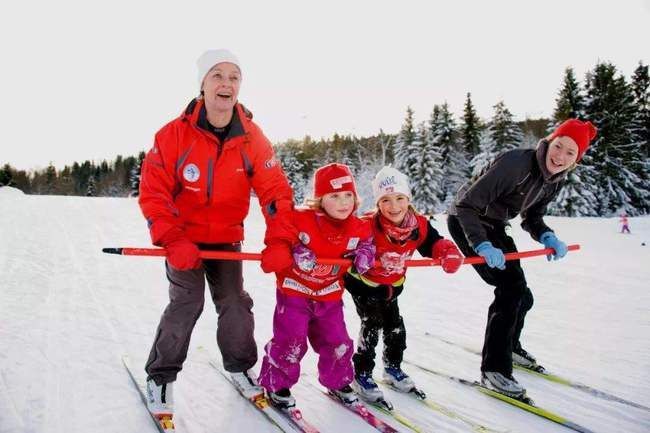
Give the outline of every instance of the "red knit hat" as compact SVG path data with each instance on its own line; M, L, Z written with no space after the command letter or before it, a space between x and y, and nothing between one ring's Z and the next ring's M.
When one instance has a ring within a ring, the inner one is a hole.
M356 189L352 173L347 165L336 163L332 163L319 168L314 175L314 197L321 197L326 194L335 192L350 191L357 195Z
M578 147L578 156L576 161L580 160L589 147L590 143L597 135L597 128L589 121L583 121L576 119L568 119L561 124L549 137L549 141L551 141L557 137L567 136L574 140Z

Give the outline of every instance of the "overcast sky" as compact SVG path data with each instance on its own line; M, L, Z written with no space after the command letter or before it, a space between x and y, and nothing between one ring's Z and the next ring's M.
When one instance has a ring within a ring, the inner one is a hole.
M0 5L0 164L9 163L20 169L44 167L51 161L59 168L74 161L112 159L118 154L131 155L150 147L154 132L178 114L198 92L195 60L205 49L228 47L241 58L244 79L239 99L255 114L255 119L273 142L293 138L330 136L334 133L365 135L397 131L410 104L418 121L428 119L434 104L448 102L455 115L461 115L465 94L470 91L480 117L489 118L494 104L503 99L516 118L550 116L565 67L573 66L579 79L600 60L613 62L628 78L640 61L650 63L650 0L594 1L547 0L491 1L355 1L205 1L37 1L23 0Z

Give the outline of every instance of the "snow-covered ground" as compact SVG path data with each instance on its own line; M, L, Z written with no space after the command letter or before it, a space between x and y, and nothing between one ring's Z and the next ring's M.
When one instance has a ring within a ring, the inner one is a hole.
M152 433L156 430L122 365L121 356L128 353L139 370L145 362L159 317L167 302L167 287L161 259L102 255L102 246L149 246L148 233L135 199L28 196L9 188L0 188L0 432L78 433L97 432ZM650 218L631 218L632 235L618 234L618 220L601 218L547 218L562 240L583 245L581 250L558 262L549 263L543 258L527 259L525 265L536 303L528 317L523 339L526 348L554 373L649 407L650 401L650 244ZM409 270L406 290L400 301L408 332L407 359L443 372L471 379L478 378L480 358L435 336L477 349L481 346L487 309L492 297L491 291L468 266L449 276L437 268L416 268ZM198 345L217 355L215 340L216 314L209 300L193 334L188 360L176 384L178 432L276 432L207 362ZM538 404L597 432L650 432L650 413L519 372L515 374ZM557 432L564 428L443 378L435 377L405 364L405 368L433 400L496 430L519 432ZM311 350L302 363L304 376L293 391L305 416L323 432L357 433L374 431L312 387L316 360ZM273 277L261 272L256 261L245 263L245 285L255 301L256 337L260 351L270 336L274 297ZM388 392L396 407L427 431L471 432L469 425L431 410L403 396ZM260 251L263 221L255 201L247 223L246 251ZM540 248L515 223L512 231L521 249ZM351 336L356 336L359 321L346 294L346 318ZM445 236L447 232L441 215L436 226Z

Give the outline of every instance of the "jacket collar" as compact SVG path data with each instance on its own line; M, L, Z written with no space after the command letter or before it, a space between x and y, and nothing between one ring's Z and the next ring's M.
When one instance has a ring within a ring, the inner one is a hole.
M249 111L244 108L240 103L236 103L233 109L233 116L231 120L231 125L226 140L236 137L246 135L247 131L249 127L248 123L252 115ZM184 120L189 122L193 125L205 130L206 130L205 126L208 122L204 101L202 98L195 98L189 103L181 117Z

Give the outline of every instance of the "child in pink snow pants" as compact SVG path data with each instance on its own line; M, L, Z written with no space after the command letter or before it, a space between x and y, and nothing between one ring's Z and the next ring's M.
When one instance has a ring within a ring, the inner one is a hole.
M299 379L301 361L307 350L307 339L319 355L318 370L320 383L346 404L357 400L349 385L353 379L352 357L354 344L348 334L344 320L342 296L344 289L341 276L347 271L347 266L318 264L316 259L352 257L356 271L365 273L373 263L375 250L372 241L370 225L353 214L359 204L354 180L348 167L342 164L329 164L317 170L314 176L314 198L308 201L308 208L293 211L290 222L296 231L291 237L284 232L275 237L272 231L267 232L266 248L262 253L262 267L265 272L275 272L277 280L277 300L273 323L273 337L266 347L258 382L266 389L272 403L283 408L296 405L290 389Z

